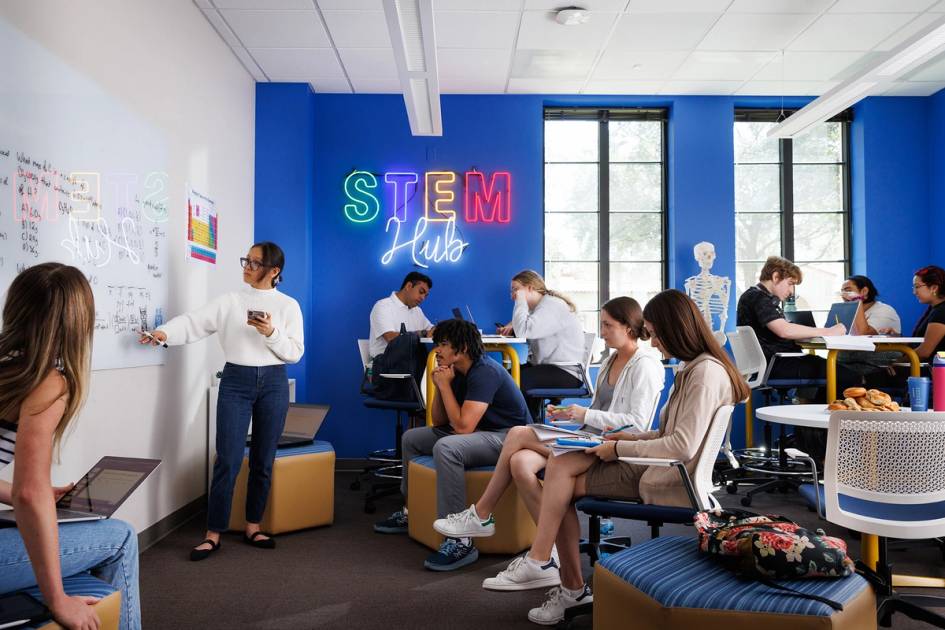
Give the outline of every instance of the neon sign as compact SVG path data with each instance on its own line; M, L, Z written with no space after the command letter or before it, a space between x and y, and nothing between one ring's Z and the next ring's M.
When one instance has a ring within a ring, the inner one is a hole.
M382 255L380 260L383 265L390 264L400 252L408 252L414 264L427 269L432 264L458 262L469 245L458 232L457 221L460 214L456 206L458 173L451 171L428 171L423 174L423 197L422 212L417 208L417 218L412 230L406 226L410 218L411 206L418 206L420 202L410 203L420 191L420 173L408 171L389 171L384 174L383 181L390 191L393 202L384 230L393 237L391 245ZM511 174L507 171L499 171L488 174L473 170L465 172L462 181L462 216L467 224L508 224L511 220ZM344 179L344 191L348 201L344 206L345 217L353 224L366 224L375 221L381 213L381 203L378 197L378 177L368 171L354 170Z

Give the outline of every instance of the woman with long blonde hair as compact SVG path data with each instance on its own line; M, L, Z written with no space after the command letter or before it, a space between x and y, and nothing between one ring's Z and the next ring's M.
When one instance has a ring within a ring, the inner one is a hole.
M566 296L548 288L540 274L531 270L524 270L515 275L510 282L511 298L515 304L511 323L497 329L498 334L523 337L527 340L529 348L528 362L521 366L520 381L522 392L540 388L572 389L582 386L580 368L572 367L582 363L585 351L583 329L574 303ZM532 418L537 419L542 400L525 395ZM560 366L554 363L571 365Z
M37 584L55 619L67 629L97 629L100 623L93 608L96 598L66 595L61 578L90 571L121 591L121 627L126 630L141 628L138 589L138 556L136 532L130 525L116 519L57 525L55 502L72 487L52 487L50 471L54 452L85 400L90 378L90 362L95 313L92 291L81 270L59 263L44 263L20 272L8 289L0 335L0 469L17 458L12 483L0 481L0 503L12 504L16 512L17 529L0 529L0 593L14 591Z

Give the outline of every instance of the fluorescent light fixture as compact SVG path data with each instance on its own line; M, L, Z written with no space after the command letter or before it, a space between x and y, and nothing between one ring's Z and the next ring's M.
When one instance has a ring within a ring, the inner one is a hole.
M442 136L442 122L440 108L440 95L437 73L436 52L432 0L384 0L383 4L399 78L412 134L416 136Z
M789 138L799 135L815 125L835 115L871 94L882 94L899 78L923 64L934 59L945 52L945 15L937 20L897 47L881 60L856 74L799 110L769 131L768 138Z

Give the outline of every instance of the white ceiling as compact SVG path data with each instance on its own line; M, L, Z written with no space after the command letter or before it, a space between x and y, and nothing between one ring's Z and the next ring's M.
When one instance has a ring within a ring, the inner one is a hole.
M945 0L433 0L440 89L442 93L691 94L722 95L820 95L934 21L945 18ZM400 93L400 87L381 0L193 0L256 81L309 82L317 92L356 93ZM945 88L945 60L935 59L884 92L888 95L926 96ZM568 28L554 21L554 10L573 3L590 11L589 22Z

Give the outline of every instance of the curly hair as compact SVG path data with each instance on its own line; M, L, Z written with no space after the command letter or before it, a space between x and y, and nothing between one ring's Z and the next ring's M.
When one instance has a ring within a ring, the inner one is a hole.
M455 351L464 353L474 362L484 355L484 349L479 331L474 323L457 319L448 319L437 324L434 330L433 341L437 345L445 341L449 343Z

